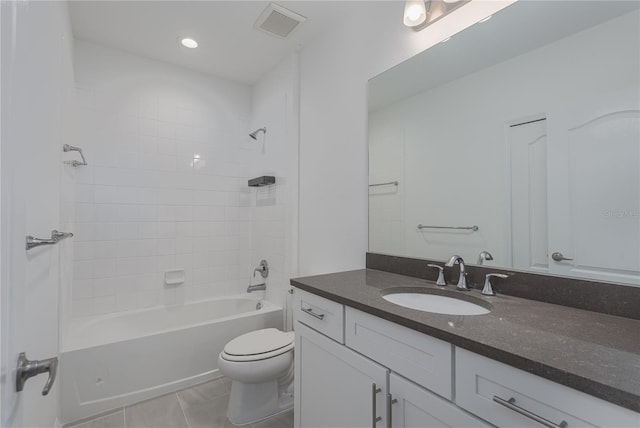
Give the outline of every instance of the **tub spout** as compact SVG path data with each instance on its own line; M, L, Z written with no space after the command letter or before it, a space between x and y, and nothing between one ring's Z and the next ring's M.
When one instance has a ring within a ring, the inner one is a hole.
M261 284L251 285L248 286L247 291L249 293L256 291L261 291L266 290L266 284L264 283Z

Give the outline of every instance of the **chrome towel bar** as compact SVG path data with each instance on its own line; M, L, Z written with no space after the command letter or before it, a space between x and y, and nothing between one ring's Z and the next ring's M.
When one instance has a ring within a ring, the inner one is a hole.
M383 186L386 185L393 185L398 186L399 184L399 182L397 181L390 181L392 182L377 183L373 184L369 184L369 187Z
M26 251L36 247L46 245L52 245L56 244L61 240L66 238L73 237L73 233L67 232L61 232L56 230L52 230L50 239L36 238L30 235L26 237Z
M457 227L445 226L430 226L426 225L418 224L416 228L420 230L423 229L446 229L465 230L469 230L476 231L480 229L477 225L469 226L461 226Z

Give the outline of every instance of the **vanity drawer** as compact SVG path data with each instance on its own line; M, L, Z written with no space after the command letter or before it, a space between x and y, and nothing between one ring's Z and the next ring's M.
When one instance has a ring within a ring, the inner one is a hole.
M566 428L583 427L640 427L640 414L559 384L457 347L455 351L456 377L456 404L470 412L500 427L542 427L546 424L533 420L538 417L553 423L545 426L563 426L562 421L566 422Z
M434 392L448 400L452 400L452 345L448 343L421 333L346 306L345 311L345 341L347 346L363 354L393 371Z
M299 289L295 289L293 300L293 313L294 319L312 328L338 342L344 344L344 306L328 299L313 294Z

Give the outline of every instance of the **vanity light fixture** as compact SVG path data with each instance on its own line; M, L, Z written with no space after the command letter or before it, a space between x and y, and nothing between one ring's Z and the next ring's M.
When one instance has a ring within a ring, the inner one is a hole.
M404 10L404 16L403 21L404 25L411 28L415 31L420 31L445 16L472 0L406 0Z
M181 45L185 47L190 49L194 49L198 47L198 45L197 41L191 38L185 37L184 38L180 38L178 39Z

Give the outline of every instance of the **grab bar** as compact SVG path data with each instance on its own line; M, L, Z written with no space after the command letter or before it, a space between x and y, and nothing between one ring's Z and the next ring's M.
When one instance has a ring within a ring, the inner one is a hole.
M84 157L82 149L78 147L72 146L68 144L64 144L63 146L63 150L64 152L75 151L79 152L80 155L82 159L82 162L76 161L78 160L65 161L65 163L71 165L75 167L80 166L86 166L87 164L85 157Z
M480 228L476 225L466 227L466 226L457 227L441 226L430 226L419 224L418 223L417 228L418 229L446 229L465 230L469 230L476 231Z
M61 232L56 230L52 230L50 239L37 238L30 235L26 237L26 251L39 246L50 245L56 244L61 240L75 236L70 232Z
M386 185L393 185L398 186L399 184L399 182L397 181L390 181L392 182L377 183L373 184L369 184L369 187L383 186Z

